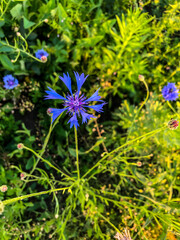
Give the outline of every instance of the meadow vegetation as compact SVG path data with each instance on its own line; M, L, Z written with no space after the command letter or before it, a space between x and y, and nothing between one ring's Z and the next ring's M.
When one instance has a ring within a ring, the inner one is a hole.
M109 239L130 240L180 240L180 129L179 125L180 113L179 89L180 65L180 2L175 0L28 0L0 0L0 149L0 240L17 240L21 239L36 240L50 239L69 240Z

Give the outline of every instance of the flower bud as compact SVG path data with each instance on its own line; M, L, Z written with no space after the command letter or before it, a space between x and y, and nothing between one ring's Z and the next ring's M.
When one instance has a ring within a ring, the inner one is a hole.
M6 192L8 188L6 185L2 185L0 188L1 193L2 192Z
M47 110L47 114L50 116L52 116L51 109L52 108L48 108Z
M41 59L41 60L43 63L47 62L47 57L46 56L42 56Z
M20 175L21 180L24 180L26 177L26 173L24 172L23 171Z
M142 162L138 161L137 164L138 167L141 167L142 166Z
M18 32L19 28L17 27L15 27L14 30L16 32Z
M16 33L17 36L21 36L21 33L19 32Z
M44 22L47 23L48 23L48 19L44 19Z
M145 79L143 75L139 75L138 77L139 81L144 81L144 79Z
M179 125L179 121L172 119L168 122L168 128L172 130L178 129L177 128Z
M20 142L17 146L17 148L21 150L22 149L24 148L24 145L21 143Z

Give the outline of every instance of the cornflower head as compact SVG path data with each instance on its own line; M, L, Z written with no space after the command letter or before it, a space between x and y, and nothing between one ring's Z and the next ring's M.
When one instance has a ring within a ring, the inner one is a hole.
M175 85L175 83L168 83L166 87L165 85L164 88L162 90L162 96L163 96L165 100L172 101L177 99L179 95L178 90Z
M49 108L47 112L52 114L52 124L58 116L65 111L70 114L70 118L68 122L69 124L70 122L70 127L71 129L73 125L77 128L79 125L77 117L82 117L82 123L86 123L87 121L88 120L92 118L97 118L93 115L87 113L87 108L90 108L98 112L102 112L103 110L102 109L105 103L105 102L99 99L102 98L98 95L99 89L89 98L85 98L84 94L80 94L80 91L82 86L86 80L88 76L87 74L86 78L83 72L80 76L77 72L74 72L77 84L77 91L73 94L71 86L71 79L68 73L67 74L63 74L63 77L59 77L64 83L68 89L70 93L69 93L64 97L55 92L54 90L49 87L49 91L46 91L47 95L46 94L45 99L59 99L63 101L63 103L64 109ZM101 102L101 104L94 105L90 105L88 104L93 101Z
M16 79L11 75L7 75L3 77L3 80L5 84L4 87L7 89L12 89L16 87L19 83L17 79Z
M38 49L35 53L36 58L40 59L42 62L46 62L47 60L47 58L49 55L45 50L41 49L39 51Z

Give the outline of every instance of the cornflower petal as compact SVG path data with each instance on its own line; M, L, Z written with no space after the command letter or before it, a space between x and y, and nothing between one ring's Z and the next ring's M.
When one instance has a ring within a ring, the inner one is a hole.
M85 78L84 75L84 74L83 72L80 76L78 72L74 72L77 83L78 96L80 91L80 90L82 86L86 80L89 75L88 74Z
M40 49L35 52L35 57L41 60L42 57L48 57L49 55L44 49Z
M67 73L67 75L63 73L63 77L59 76L59 77L64 83L69 90L72 95L71 83L71 79L69 75L69 73Z
M50 99L58 99L65 100L67 99L57 93L56 92L56 91L49 87L47 88L51 91L45 91L48 95L45 96L45 100Z
M98 95L98 94L100 87L91 97L86 100L86 102L91 101L99 101L103 102L104 101L100 100L101 96Z
M67 110L67 108L61 109L53 108L49 108L49 111L52 115L52 124L58 116L63 112Z
M81 110L80 112L82 117L82 123L86 123L87 121L88 120L92 118L96 118L94 115L86 113L86 112Z
M107 103L103 103L101 104L96 105L88 106L90 105L84 107L87 107L92 108L94 110L98 112L103 112L102 107L103 109L103 106Z
M3 77L4 84L5 82L4 88L8 89L12 89L16 87L19 83L17 79L16 79L11 75L7 75Z
M175 85L175 83L168 83L166 87L165 85L164 88L162 90L162 96L163 96L165 100L172 101L176 100L179 96L178 90Z
M79 126L77 118L76 113L69 119L68 123L70 123L70 128L72 128L73 124L76 128L76 130L78 126Z

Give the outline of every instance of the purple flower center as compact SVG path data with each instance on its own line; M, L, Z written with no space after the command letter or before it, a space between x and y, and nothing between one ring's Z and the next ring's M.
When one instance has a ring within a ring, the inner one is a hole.
M10 86L14 85L14 81L13 80L9 80L8 83L9 87Z
M68 107L68 112L75 113L80 113L80 110L83 110L84 105L86 105L86 101L85 103L86 97L85 98L83 94L81 97L78 97L78 96L76 93L75 96L72 96L68 95L67 98L67 102L66 100L64 106Z
M168 95L169 94L173 92L173 89L171 87L168 91Z

